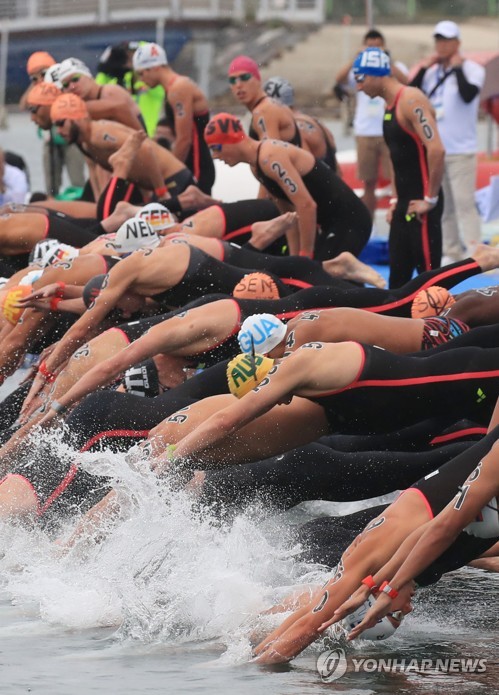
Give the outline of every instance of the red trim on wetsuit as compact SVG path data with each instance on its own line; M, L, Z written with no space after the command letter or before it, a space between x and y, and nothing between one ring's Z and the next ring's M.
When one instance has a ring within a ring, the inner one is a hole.
M434 513L426 497L422 491L417 488L412 488L412 487L403 491L400 495L398 499L409 492L413 492L418 494L422 500L429 514L430 520L434 518Z
M45 218L45 231L44 231L42 239L46 239L48 235L50 227L50 219L48 215L46 215Z
M295 279L289 278L284 278L280 277L279 279L285 284L287 285L299 287L303 289L305 289L309 288L313 286L311 283L307 283L303 281Z
M397 111L400 97L405 89L403 86L396 95L394 107L394 112L399 126L415 143L418 153L419 165L422 177L423 189L423 196L428 195L429 181L429 175L424 146L418 136L403 126L401 120L398 116ZM423 254L425 263L425 270L432 270L430 251L428 224L428 214L426 213L421 216L421 230Z
M110 330L119 331L124 337L128 345L130 345L132 341L131 341L124 330L118 327L113 327L108 330Z
M73 480L78 470L78 466L73 463L68 472L64 478L61 482L48 498L45 503L41 508L40 515L44 513L53 503L67 488Z
M135 184L131 183L130 183L128 187L127 191L123 199L125 203L126 202L129 202L133 193L135 186Z
M199 135L195 124L193 120L192 129L192 135L193 169L193 173L196 179L199 180L201 171L200 162L200 148Z
M251 231L252 225L253 224L250 224L239 228L227 234L223 235L222 240L227 241L233 238L241 235L244 233Z
M0 481L0 486L9 479L12 478L19 478L25 482L31 489L35 497L36 503L36 513L39 517L42 512L39 498L37 493L31 481L24 476L20 474L9 473Z
M120 430L115 430L103 431L89 439L83 447L78 451L84 452L90 449L96 442L105 437L121 437L125 436L130 437L147 437L150 430L136 430L126 429Z
M474 266L479 267L478 263L473 259L468 266L462 266L449 270L442 268L442 272L437 275L416 289L413 293L391 303L381 305L372 307L363 307L363 310L374 312L380 312L401 306L413 300L419 292L431 286L436 284L438 285L441 280L462 272Z
M107 191L105 196L103 208L103 220L110 216L111 212L110 211L111 203L118 178L118 177L113 176L110 181L108 185Z
M485 436L487 433L487 427L472 427L464 429L451 433L434 437L429 443L431 445L446 443L458 439L465 438L471 435L481 435Z
M210 208L215 208L220 214L222 218L223 224L222 237L222 241L226 232L227 224L227 223L225 215L223 208L219 205L212 205L214 206L210 206Z
M425 383L448 382L458 380L460 381L469 379L497 377L499 376L499 368L498 370L469 372L453 374L407 378L405 379L396 379L359 381L354 388L360 387L361 388L375 386L392 387L414 385L420 383ZM351 386L341 390L346 390L353 387ZM330 393L337 393L336 390Z

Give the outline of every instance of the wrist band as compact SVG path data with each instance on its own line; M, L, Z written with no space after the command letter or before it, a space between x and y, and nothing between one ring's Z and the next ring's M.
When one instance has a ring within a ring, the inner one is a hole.
M56 412L57 414L61 414L67 411L68 407L63 405L57 401L53 400L50 405L50 408Z
M395 589L390 586L387 581L384 581L381 585L379 589L379 591L384 593L388 595L391 599L395 599L398 595L399 592Z
M58 286L58 288L55 293L55 297L58 298L63 298L64 296L64 291L66 287L66 283L59 281L56 283Z
M166 184L162 186L154 189L154 192L156 196L160 199L165 197L167 193L167 189Z
M375 582L372 576L373 575L368 575L360 582L363 584L367 587L368 587L371 593L378 591L378 586Z
M50 310L55 311L57 311L59 303L62 301L62 297L56 295L51 299L50 304Z
M424 196L424 201L431 205L436 205L438 202L439 197L438 195L434 197L426 196Z
M297 254L301 257L304 257L312 259L313 257L313 252L299 251L299 254Z
M389 205L393 205L397 203L399 198L393 197L389 199Z
M42 375L44 377L45 381L49 383L53 383L56 379L56 375L48 370L45 360L43 360L40 364L38 368L38 373Z
M178 445L174 444L168 444L166 448L166 457L169 462L173 459L173 455Z

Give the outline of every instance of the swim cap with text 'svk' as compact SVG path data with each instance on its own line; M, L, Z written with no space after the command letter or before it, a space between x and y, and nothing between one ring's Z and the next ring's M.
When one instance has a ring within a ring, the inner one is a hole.
M235 116L229 113L222 112L211 118L205 129L204 134L205 141L208 145L221 144L236 144L244 140L246 136L241 121Z
M263 313L252 315L245 319L238 334L238 339L241 350L246 353L258 352L262 354L267 354L283 341L286 334L286 327L284 323L274 315Z
M391 71L391 64L389 55L383 49L376 47L368 47L357 56L352 67L354 75L364 75L381 77L390 75Z

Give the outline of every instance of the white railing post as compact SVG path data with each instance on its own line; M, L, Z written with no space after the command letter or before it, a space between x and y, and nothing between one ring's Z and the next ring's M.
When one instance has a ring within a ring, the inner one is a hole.
M105 24L109 22L109 5L108 0L98 0L98 13L97 22L100 24Z
M7 118L7 111L5 105L7 74L8 50L9 38L8 21L4 20L2 28L0 42L0 128L5 129L8 127Z

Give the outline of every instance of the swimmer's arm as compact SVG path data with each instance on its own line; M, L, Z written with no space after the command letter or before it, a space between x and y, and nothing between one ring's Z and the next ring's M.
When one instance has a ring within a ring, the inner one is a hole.
M299 376L302 372L290 357L280 365L277 372L270 377L266 377L258 387L239 400L220 411L214 414L185 437L179 442L173 454L167 454L164 461L182 459L209 449L226 437L234 433L259 416L264 414L279 402L291 397L295 389L301 385L301 377ZM163 463L161 456L159 464Z
M269 108L261 109L257 107L252 114L252 123L254 128L258 134L260 140L267 139L275 139L280 140L281 138L280 134L278 110L273 108Z
M299 252L313 257L316 234L317 216L317 205L303 182L301 176L283 147L278 150L276 148L270 155L261 159L260 164L263 171L279 185L298 214L298 222L300 245Z
M102 99L100 100L92 100L86 101L88 111L92 120L98 120L105 119L123 124L135 130L142 130L141 123L135 114L130 110L128 100L113 99L112 101L108 99Z
M172 147L172 152L180 161L185 162L192 143L193 115L193 105L192 88L188 81L181 78L168 93L167 97L174 115L174 120L175 140Z
M469 563L469 567L470 566L474 568L496 573L499 572L499 557L483 557Z
M495 444L490 452L483 458L479 476L474 478L475 472L470 475L462 488L461 492L431 521L426 526L425 531L391 581L386 577L392 587L398 590L406 585L431 565L454 541L462 530L469 524L474 521L482 509L499 490L496 467L493 460L498 456L499 448Z
M492 431L493 429L499 425L499 397L496 402L492 416L487 430L488 433Z
M112 520L118 517L121 510L117 497L116 491L111 490L107 495L89 510L85 514L77 524L68 539L64 541L58 540L57 543L63 550L69 550L84 537L88 538L98 536L101 541L104 531L104 524Z

